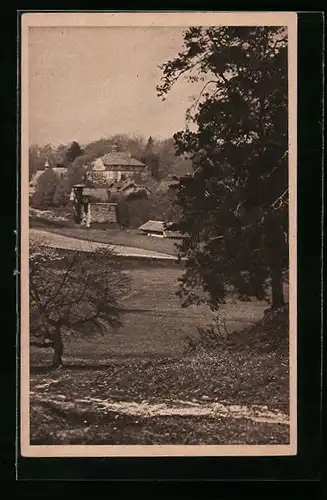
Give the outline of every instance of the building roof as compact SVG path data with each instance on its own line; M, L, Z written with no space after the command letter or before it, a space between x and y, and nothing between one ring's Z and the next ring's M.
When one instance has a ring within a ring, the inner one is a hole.
M129 153L123 152L117 152L116 151L105 154L101 159L105 167L116 166L130 166L145 167L146 165L139 161L134 158L131 157Z
M164 235L168 238L179 238L177 239L183 238L183 234L177 231L174 231L170 229L172 227L172 223L166 223L162 221L156 221L150 220L145 223L139 227L139 230L150 233L152 232L159 233L164 233Z
M128 179L124 181L117 181L110 184L110 186L109 186L112 191L124 191L134 189L140 189L144 187L142 186L140 186L133 181Z
M165 230L165 223L162 221L156 221L150 220L148 221L139 227L140 230L148 232L164 232Z
M107 189L103 188L88 188L84 187L82 192L83 196L87 196L90 197L90 201L93 202L107 203L109 200L110 195Z
M109 186L109 190L111 194L111 196L114 195L120 194L124 196L128 196L132 195L139 196L147 196L148 193L146 188L147 187L136 184L134 181L128 180L124 181L112 182Z

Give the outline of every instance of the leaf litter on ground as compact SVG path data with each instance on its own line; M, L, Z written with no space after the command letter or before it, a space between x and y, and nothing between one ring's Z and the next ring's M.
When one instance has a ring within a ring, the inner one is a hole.
M57 442L67 441L72 442L111 442L116 434L116 443L142 443L151 441L156 442L173 443L176 439L173 429L178 429L181 442L192 442L209 444L213 442L226 443L228 435L233 443L287 443L289 438L289 429L285 424L289 408L289 384L287 340L281 336L281 330L285 331L286 321L279 329L266 320L260 324L232 338L225 346L221 346L213 352L207 352L176 358L137 359L121 358L117 362L113 359L103 368L88 370L87 365L81 369L71 366L47 374L39 374L31 376L32 434L33 440L48 439ZM173 415L168 413L164 416L153 413L151 418L133 414L127 424L121 423L119 433L117 425L122 419L121 411L125 401L126 408L132 404L152 408L161 404L168 408L209 406L219 408L215 420L209 412L202 412L200 420L194 416L179 416L178 412ZM71 402L68 412L76 416L78 422L86 420L87 424L67 422L67 411L57 416L53 423L41 418L44 400L48 399L49 405L57 404L49 401L54 398L58 402ZM274 415L276 423L260 422L249 419L247 415L239 411L243 407L251 408L252 413L263 411ZM86 425L84 438L79 433L71 435L63 429L58 433L66 418L66 425ZM118 415L114 427L103 418L106 414L98 409L106 403L112 414ZM87 412L89 420L82 418L76 404L77 400L89 401ZM189 426L189 421L193 421L195 428L192 438L185 434ZM235 407L229 416L224 415L225 407ZM143 429L139 436L135 435L135 425ZM273 330L277 338L270 339ZM259 429L265 429L265 435L260 434ZM248 338L248 343L243 337L240 341L241 334ZM234 429L234 435L230 434L230 428ZM238 410L238 419L234 418ZM215 436L209 435L209 429Z

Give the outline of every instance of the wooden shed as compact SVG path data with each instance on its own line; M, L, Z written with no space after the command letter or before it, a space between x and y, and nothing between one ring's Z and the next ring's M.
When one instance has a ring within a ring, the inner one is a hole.
M148 236L177 239L183 238L183 235L180 233L171 229L172 225L171 223L166 223L162 221L149 220L138 228L140 231Z
M142 233L147 235L148 236L160 237L162 238L166 237L165 232L165 223L162 221L158 221L150 220L145 223L139 227L139 229Z

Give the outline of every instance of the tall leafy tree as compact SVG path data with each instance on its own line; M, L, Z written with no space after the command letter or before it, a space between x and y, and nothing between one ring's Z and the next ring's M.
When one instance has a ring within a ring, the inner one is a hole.
M73 141L69 147L66 152L66 156L69 163L71 163L77 158L83 154L83 151L81 147L77 141Z
M55 191L53 197L53 201L54 205L59 206L63 206L67 204L69 199L69 192L70 192L68 183L68 179L65 177L63 178L58 180L57 183Z
M192 166L190 160L181 155L176 155L177 152L174 140L172 137L156 142L156 152L160 160L159 171L159 175L160 179L164 179L170 176L175 175L180 176L192 171Z
M184 34L184 48L176 57L161 66L163 74L158 93L163 99L178 79L184 75L190 82L203 81L203 90L187 112L188 122L186 129L173 135L178 154L190 154L193 161L193 175L181 181L176 202L182 207L182 215L176 228L185 233L185 238L179 247L181 256L187 257L186 271L181 281L180 292L186 306L195 301L208 300L213 308L217 308L231 288L244 296L255 296L262 300L266 293L266 283L270 282L272 293L272 309L283 305L283 274L288 268L288 117L287 34L283 27L223 27L207 28L198 27L188 29Z
M68 166L67 171L67 182L68 190L70 191L73 185L83 183L86 170L85 166L87 163L84 156L79 156L81 157L76 158L72 164Z
M32 197L31 203L32 205L46 208L54 204L54 196L57 188L58 182L58 178L56 174L52 168L47 168L42 173L39 178L37 183L37 187L35 192Z
M63 144L60 144L56 149L56 162L64 166L67 166L67 148L69 147Z
M159 177L159 157L154 151L154 139L150 136L144 150L144 154L142 160L147 166L149 168L150 174L156 179L160 178Z

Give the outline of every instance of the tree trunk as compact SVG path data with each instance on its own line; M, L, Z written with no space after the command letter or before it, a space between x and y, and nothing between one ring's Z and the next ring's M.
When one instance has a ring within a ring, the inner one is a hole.
M52 344L54 352L53 357L53 367L56 368L61 367L63 364L62 360L63 350L63 344L61 334L61 329L60 325L55 326L55 331L53 337L53 344Z
M285 305L283 289L283 280L282 271L280 267L275 263L271 269L271 275L272 297L272 305L271 310L275 310Z
M285 305L283 288L283 253L288 252L285 248L285 242L283 229L278 218L275 216L270 221L267 232L268 234L268 240L270 244L270 248L268 249L269 255L269 261L272 295L272 302L271 309L274 310L281 308Z

